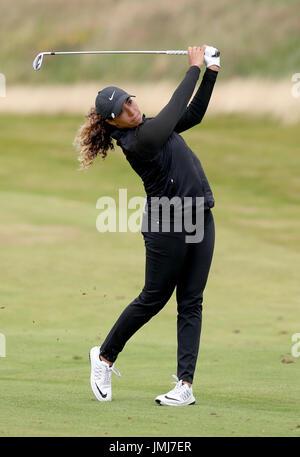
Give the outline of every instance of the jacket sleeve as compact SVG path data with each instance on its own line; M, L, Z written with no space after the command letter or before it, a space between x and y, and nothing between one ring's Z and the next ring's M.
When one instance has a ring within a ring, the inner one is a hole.
M200 68L197 66L191 66L180 84L175 91L167 105L158 113L158 115L147 122L138 127L136 133L136 149L138 152L140 157L148 160L152 158L167 140L174 130L179 121L182 117L187 109L187 105L191 97L200 74Z
M181 118L177 124L174 129L178 134L200 123L206 112L211 96L218 73L218 72L207 68L204 75L200 86L194 97Z

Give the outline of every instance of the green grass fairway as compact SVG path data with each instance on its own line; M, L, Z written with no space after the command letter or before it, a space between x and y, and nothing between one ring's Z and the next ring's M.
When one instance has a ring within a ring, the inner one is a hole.
M139 294L144 283L144 245L141 233L99 233L96 229L96 200L105 194L118 199L118 189L128 188L128 197L145 195L142 184L120 151L111 152L103 164L100 159L88 173L80 173L72 143L76 131L82 121L79 117L2 116L0 136L1 147L0 190L1 217L0 226L1 261L0 302L0 332L6 336L6 357L0 358L0 436L186 436L300 436L300 358L291 356L292 335L300 332L299 283L300 260L299 160L300 126L283 127L265 119L255 120L233 117L206 120L184 136L200 158L214 191L216 205L213 211L216 225L216 243L214 259L204 298L203 327L199 356L193 389L197 404L184 408L159 407L154 401L155 396L172 388L172 374L176 372L176 307L175 294L161 313L134 335L118 358L116 366L123 376L113 376L113 402L105 404L96 401L90 389L88 352L90 347L101 342L124 307Z

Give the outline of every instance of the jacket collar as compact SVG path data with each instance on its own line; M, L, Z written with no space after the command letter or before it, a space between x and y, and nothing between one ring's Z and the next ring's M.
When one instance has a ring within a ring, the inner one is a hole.
M131 129L127 128L114 128L110 134L110 136L116 140L118 140L127 132L131 130L134 130L138 127L136 127ZM142 123L138 125L142 125L145 121L146 117L144 113L142 116Z

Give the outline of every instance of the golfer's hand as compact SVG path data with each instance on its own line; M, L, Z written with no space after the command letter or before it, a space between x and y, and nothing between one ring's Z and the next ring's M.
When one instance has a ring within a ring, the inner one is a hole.
M200 47L188 47L188 55L189 65L192 66L198 66L200 69L203 64L204 60L204 54L206 46L207 45L204 45Z
M204 57L204 61L207 67L207 68L211 69L215 71L219 71L220 66L220 52L214 47L210 46L206 46L205 54Z

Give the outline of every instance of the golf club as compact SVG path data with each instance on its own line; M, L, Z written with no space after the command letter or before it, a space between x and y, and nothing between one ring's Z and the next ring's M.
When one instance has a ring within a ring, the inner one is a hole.
M44 55L63 55L86 54L157 54L180 55L187 55L188 52L185 50L167 50L153 51L148 51L65 51L67 52L62 51L54 52L55 51L47 52L42 52L38 54L35 58L33 62L33 69L37 71L41 68L43 61ZM214 56L217 57L221 54L217 49Z

